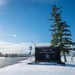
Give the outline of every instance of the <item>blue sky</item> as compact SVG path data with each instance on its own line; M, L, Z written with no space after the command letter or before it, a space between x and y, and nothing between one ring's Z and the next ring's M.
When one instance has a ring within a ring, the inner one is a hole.
M62 10L63 12L61 16L62 16L63 21L66 21L67 23L70 27L70 28L72 35L72 40L75 41L75 34L74 36L75 30L74 32L75 28L75 25L74 27L75 21L74 22L75 18L75 0L71 1L73 0L0 0L0 41L6 44L11 43L19 44L20 43L30 43L34 42L41 43L50 43L51 37L51 35L49 31L50 26L52 22L51 23L48 19L51 17L50 14L52 6L52 5L56 4L58 7L62 7Z

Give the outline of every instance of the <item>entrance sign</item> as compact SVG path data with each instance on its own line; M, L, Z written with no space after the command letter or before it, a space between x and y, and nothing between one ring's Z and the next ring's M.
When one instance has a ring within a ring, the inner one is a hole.
M59 62L60 60L60 48L58 47L35 47L35 62L47 62L48 60L48 62L52 61Z

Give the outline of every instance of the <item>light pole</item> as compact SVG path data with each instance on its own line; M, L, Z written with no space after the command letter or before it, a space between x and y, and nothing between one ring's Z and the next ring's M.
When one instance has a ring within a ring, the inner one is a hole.
M36 46L36 43L35 42L31 42L34 44L34 50Z
M33 56L35 56L35 52L36 44L35 42L32 42L34 46L34 52Z

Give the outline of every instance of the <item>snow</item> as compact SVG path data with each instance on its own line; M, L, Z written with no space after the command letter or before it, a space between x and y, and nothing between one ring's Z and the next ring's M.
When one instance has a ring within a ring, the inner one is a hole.
M38 64L33 65L35 64L28 64L29 61L30 63L30 59L24 60L19 62L19 63L12 65L6 66L8 67L0 68L0 75L43 75L41 74L46 75L75 75L75 58L74 56L73 61L71 61L71 57L67 57L68 61L68 63L67 61L65 66L53 64L40 64L42 63ZM32 58L31 62L33 60ZM63 57L62 60L63 62Z

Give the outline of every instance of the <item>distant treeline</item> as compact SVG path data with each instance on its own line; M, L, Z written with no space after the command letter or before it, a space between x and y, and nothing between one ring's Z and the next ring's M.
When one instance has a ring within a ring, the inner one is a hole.
M3 55L0 51L0 57L7 57L5 58L10 57L29 57L31 55L29 54L17 54L11 53L13 54L6 54L8 53L4 54Z

